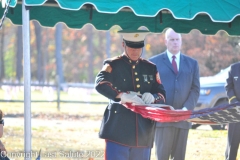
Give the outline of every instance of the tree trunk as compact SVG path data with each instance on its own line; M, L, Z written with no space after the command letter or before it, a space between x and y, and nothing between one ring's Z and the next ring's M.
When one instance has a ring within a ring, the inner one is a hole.
M93 55L92 51L93 53L93 27L92 25L88 25L87 34L88 40L87 38L88 54L88 64L89 62L88 67L88 83L94 83L93 72L93 59L94 59Z
M56 47L55 50L56 61L57 73L57 78L59 78L59 82L62 83L64 82L63 72L62 63L62 56L61 52L62 44L62 33L63 25L59 23L59 24L56 25L55 36Z
M45 33L45 37L43 37L43 46L42 50L43 54L42 53L43 57L43 79L44 83L47 83L48 84L50 80L48 75L49 69L47 69L48 67L47 68L49 61L48 49L49 43L49 34L46 33L48 33L48 29L47 32L45 29L45 32L43 34Z
M1 45L0 60L0 81L1 83L3 79L5 74L4 71L4 25L2 26L1 35Z
M18 26L17 29L17 41L16 56L17 60L16 58L16 78L19 83L21 82L21 78L23 77L23 63L22 65L23 61L23 50L22 35L22 26Z
M41 34L42 30L41 27L37 21L33 21L34 26L35 30L36 41L37 53L37 79L39 83L42 83L43 81L43 68L44 70L43 61L43 57L41 48L42 38Z

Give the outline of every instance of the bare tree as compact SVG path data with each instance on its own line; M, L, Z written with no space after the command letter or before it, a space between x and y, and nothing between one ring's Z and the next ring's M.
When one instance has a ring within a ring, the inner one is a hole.
M61 52L62 46L62 35L63 25L60 23L59 22L56 26L55 35L56 48L55 49L56 62L57 70L57 75L59 79L59 82L62 83L64 82L63 72L62 63L62 56Z
M38 22L37 21L33 21L35 31L36 39L37 55L37 79L39 83L40 81L40 83L44 81L43 76L43 68L44 70L43 61L43 56L41 48L42 38L41 34L42 30L42 28Z
M20 84L21 80L21 79L23 75L23 67L22 63L23 59L23 50L22 35L22 26L18 26L16 32L17 32L17 36L16 43L17 41L16 54L16 78Z
M44 83L46 82L48 83L50 79L49 78L48 73L47 66L49 62L48 48L49 44L49 34L45 34L45 36L43 38L43 46L42 50L43 54L42 53L43 57L43 79ZM44 31L48 33L48 29L44 29L46 30Z
M87 38L88 54L88 64L89 62L88 67L88 83L92 83L94 82L93 73L93 63L94 57L92 51L93 53L93 27L92 25L88 25L87 28L88 28L87 30L87 34L88 40Z
M0 81L1 83L4 77L4 25L2 26L1 35L1 44L0 59Z

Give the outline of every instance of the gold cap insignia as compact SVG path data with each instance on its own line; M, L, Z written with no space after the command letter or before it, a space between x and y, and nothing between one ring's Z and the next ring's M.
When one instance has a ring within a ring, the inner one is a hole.
M138 37L139 35L140 34L135 34L134 37Z

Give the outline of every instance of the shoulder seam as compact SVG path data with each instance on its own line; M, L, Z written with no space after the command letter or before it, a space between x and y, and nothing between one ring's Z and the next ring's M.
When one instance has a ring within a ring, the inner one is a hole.
M111 62L116 60L121 59L121 56L114 56L116 57L109 58L105 61L111 61Z
M142 61L150 64L155 65L154 63L148 60L141 58Z

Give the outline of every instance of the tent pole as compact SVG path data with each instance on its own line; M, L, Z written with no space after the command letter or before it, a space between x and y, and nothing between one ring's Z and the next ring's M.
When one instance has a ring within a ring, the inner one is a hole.
M24 70L23 68L24 72L24 149L25 155L24 160L31 160L31 77L30 58L30 32L29 11L29 7L25 6L25 0L23 0L22 7L22 20L23 28L22 26L23 32L23 46Z

